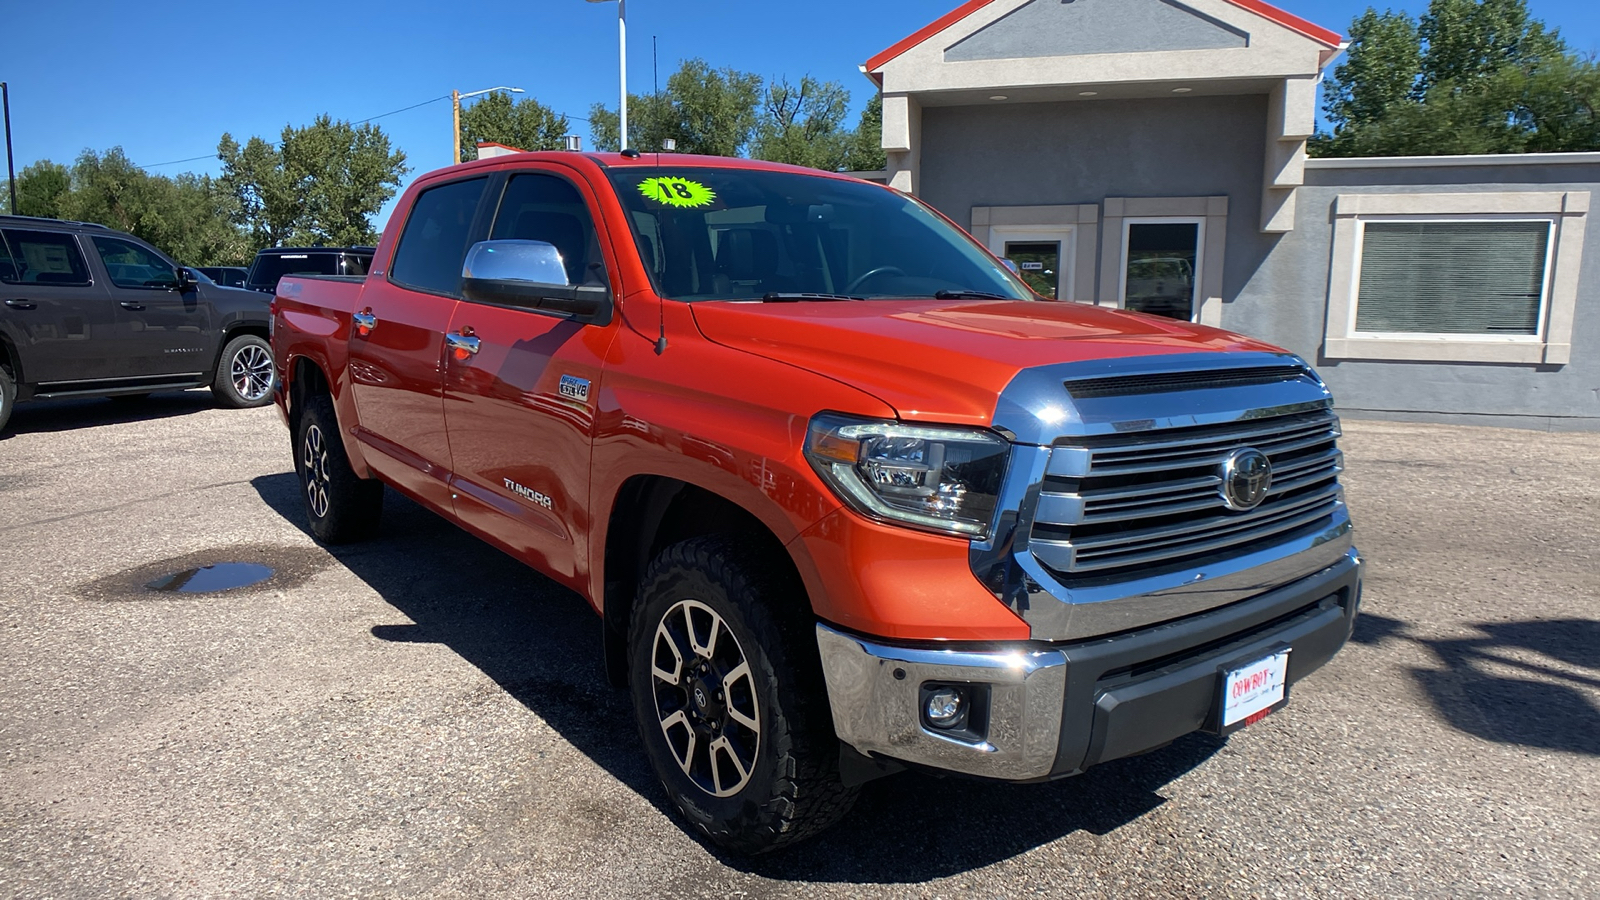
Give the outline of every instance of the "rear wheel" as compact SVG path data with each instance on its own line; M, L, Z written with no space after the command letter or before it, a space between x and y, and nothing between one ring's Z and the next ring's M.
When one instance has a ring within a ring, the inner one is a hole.
M685 817L717 843L741 853L763 853L801 841L827 828L849 811L857 792L841 784L838 769L839 745L833 733L811 626L803 613L807 605L796 589L778 578L757 544L722 536L706 536L665 549L645 575L630 627L630 681L637 721L646 751L666 790Z
M235 338L227 343L221 355L211 390L221 404L234 408L247 408L264 406L272 402L273 363L270 345L261 337L247 334Z
M382 482L360 478L351 467L338 431L336 416L331 397L323 394L308 401L299 419L295 442L297 471L311 531L318 540L331 544L351 542L371 536L376 530L381 516L383 489Z

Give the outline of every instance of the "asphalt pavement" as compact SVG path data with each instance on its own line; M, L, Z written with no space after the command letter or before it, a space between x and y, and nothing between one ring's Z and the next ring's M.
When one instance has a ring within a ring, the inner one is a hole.
M1290 706L1224 741L1202 735L1053 784L1015 787L905 774L873 783L841 826L784 854L752 860L726 856L681 830L641 752L627 697L604 683L598 621L581 599L390 492L379 539L329 552L305 533L286 432L275 410L222 411L200 390L135 402L75 401L20 406L0 444L0 898L355 896L496 897L1333 897L1600 897L1600 435L1347 421L1348 495L1369 567L1363 616L1349 648L1294 690ZM153 592L145 585L169 574L226 561L271 567L268 580L221 593Z

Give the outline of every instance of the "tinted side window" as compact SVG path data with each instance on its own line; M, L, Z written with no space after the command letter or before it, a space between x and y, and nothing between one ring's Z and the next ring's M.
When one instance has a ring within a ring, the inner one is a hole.
M64 233L15 229L6 229L4 233L5 243L9 248L9 266L0 263L0 279L10 283L71 285L86 285L90 283L87 267L73 235Z
M107 270L108 276L114 285L125 288L150 288L169 289L177 286L176 272L165 260L142 247L127 241L113 238L96 237L92 240Z
M603 283L603 263L589 210L575 187L562 178L553 175L528 173L512 176L504 195L491 234L491 240L514 239L543 241L554 245L561 255L570 284Z
M479 178L442 185L425 191L419 195L410 213L390 267L390 277L397 283L416 289L460 297L461 274L472 223L487 179Z

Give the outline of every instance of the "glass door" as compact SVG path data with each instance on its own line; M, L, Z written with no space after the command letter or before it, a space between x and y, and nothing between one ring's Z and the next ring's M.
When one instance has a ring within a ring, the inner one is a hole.
M1125 219L1122 283L1122 305L1124 309L1188 321L1195 321L1196 295L1202 251L1204 220L1196 218Z

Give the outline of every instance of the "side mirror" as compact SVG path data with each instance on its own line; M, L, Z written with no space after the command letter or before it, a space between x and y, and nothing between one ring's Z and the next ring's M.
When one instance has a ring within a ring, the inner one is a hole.
M180 266L175 269L176 282L175 286L175 290L180 293L187 293L196 290L197 286L197 282L192 273L186 267Z
M1002 258L1001 261L1004 266L1014 274L1021 274L1018 265L1009 258Z
M521 308L534 312L567 318L587 324L606 325L612 320L613 304L610 288L602 285L572 285L567 281L566 269L559 252L551 243L529 240L495 240L475 243L467 253L462 270L462 293L469 301Z

